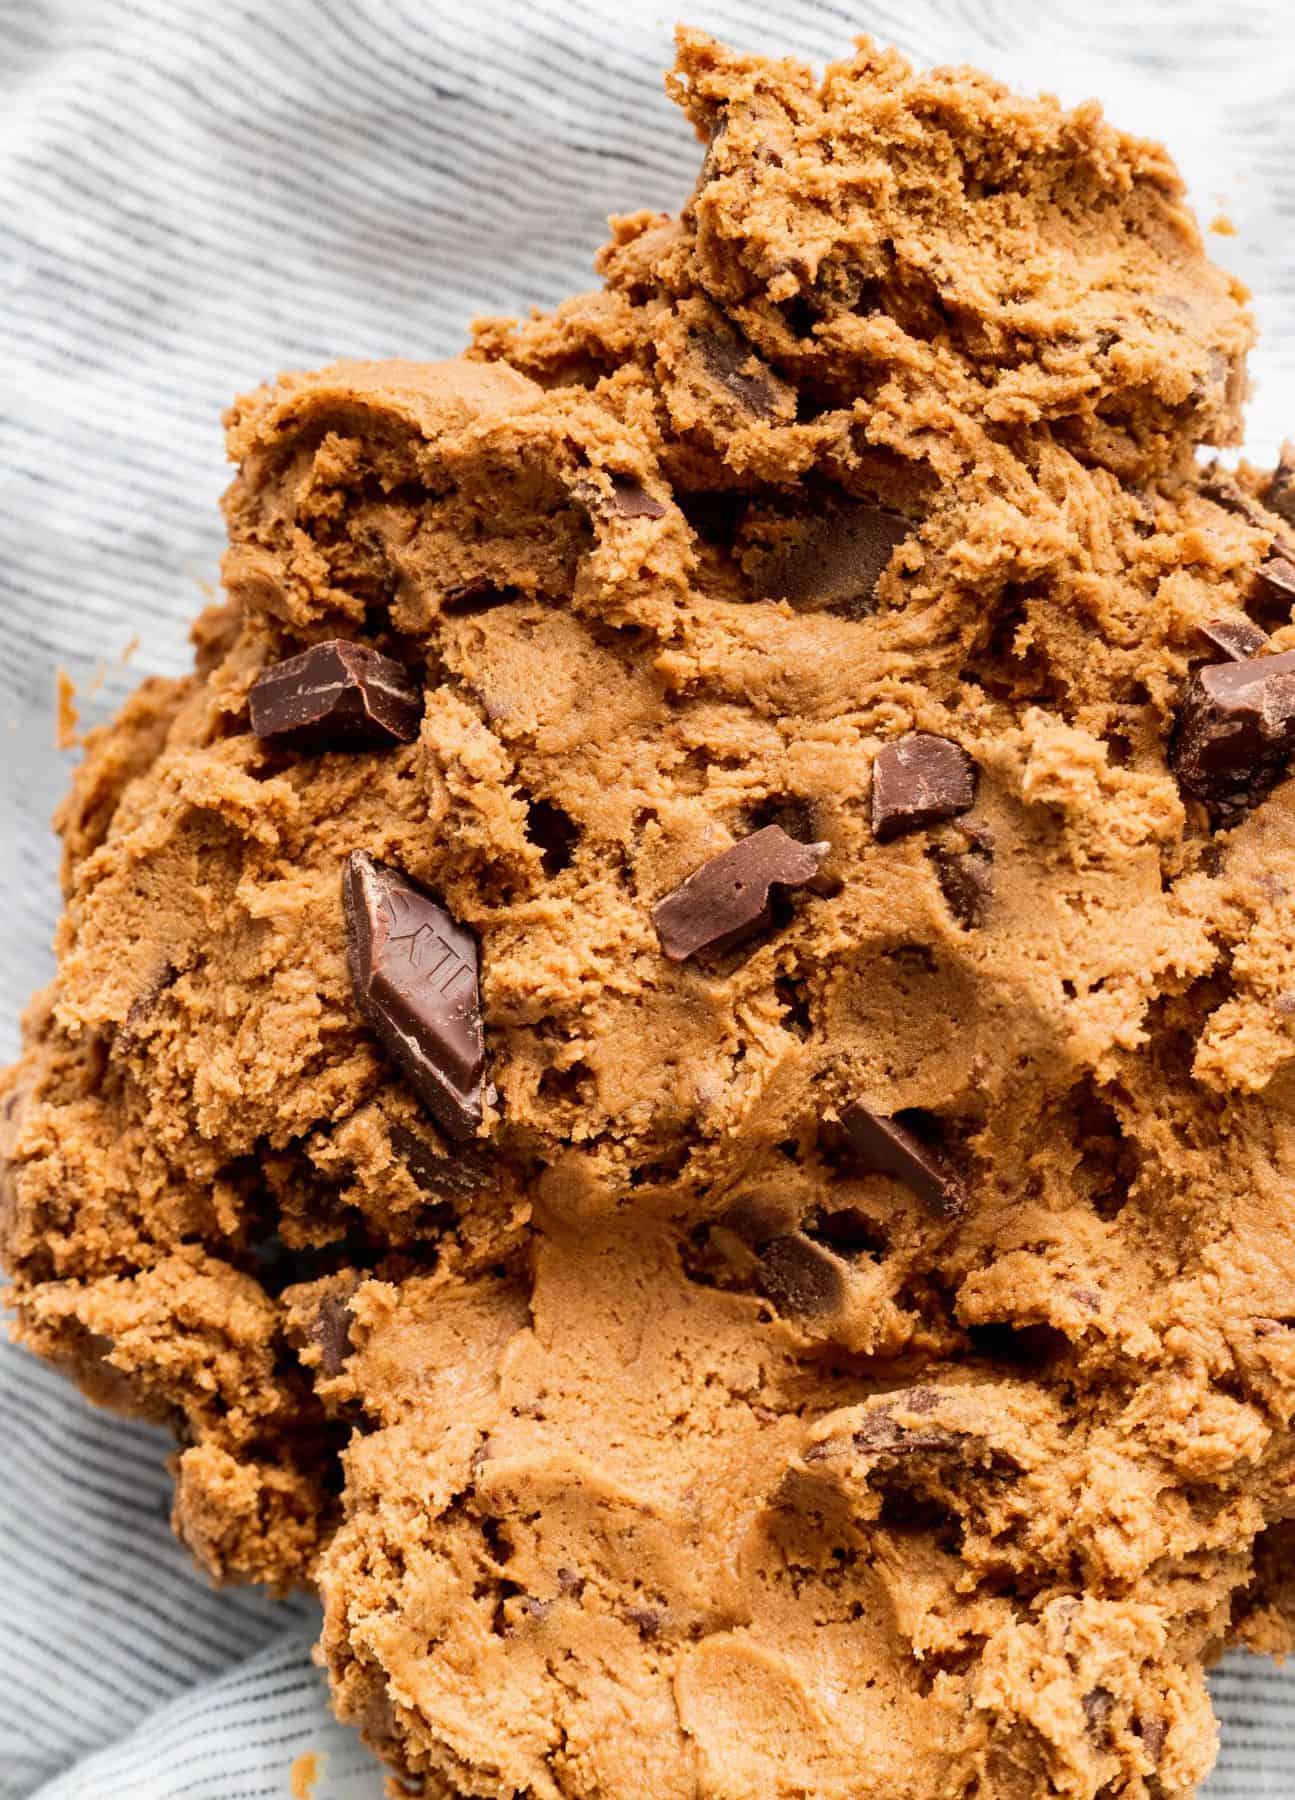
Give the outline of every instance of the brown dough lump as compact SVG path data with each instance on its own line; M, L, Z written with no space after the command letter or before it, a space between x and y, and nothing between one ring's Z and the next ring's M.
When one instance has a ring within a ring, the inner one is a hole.
M1180 782L1179 704L1223 636L1292 650L1284 486L1198 457L1239 441L1251 323L1239 287L1210 265L1164 150L961 69L920 74L866 43L822 78L682 32L672 91L707 144L697 188L679 216L617 219L597 292L527 321L482 321L467 356L442 365L349 363L280 378L232 407L225 602L199 619L192 676L147 683L90 746L58 819L66 851L57 979L27 1014L25 1055L0 1081L0 1229L21 1339L102 1401L177 1429L176 1528L214 1579L320 1586L334 1699L412 1791L440 1800L931 1800L1190 1800L1216 1751L1203 1670L1226 1642L1288 1649L1295 1398L1295 787L1281 769L1226 806ZM478 942L488 1081L476 1135L447 1134L359 1009L348 962L341 872L357 850L421 886ZM340 637L399 661L424 695L417 737L382 748L298 749L252 731L248 696L267 668ZM657 909L716 858L773 827L814 854L731 934L679 899L702 944L676 957Z

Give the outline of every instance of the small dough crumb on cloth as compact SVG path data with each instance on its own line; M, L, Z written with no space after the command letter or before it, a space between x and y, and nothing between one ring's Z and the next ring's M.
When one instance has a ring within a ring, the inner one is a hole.
M1251 321L1240 285L1211 264L1164 150L964 69L919 73L866 41L822 77L682 31L670 88L705 145L682 212L615 219L597 290L525 321L486 319L457 361L348 363L278 378L230 408L225 597L198 618L191 675L145 681L112 725L93 731L58 820L65 852L57 979L29 1008L23 1059L0 1078L0 1233L21 1339L100 1401L176 1428L175 1528L213 1580L319 1587L334 1703L411 1790L439 1800L1041 1800L1191 1800L1217 1748L1203 1671L1227 1643L1290 1650L1295 1391L1295 629L1295 462L1226 473L1212 454L1240 443Z

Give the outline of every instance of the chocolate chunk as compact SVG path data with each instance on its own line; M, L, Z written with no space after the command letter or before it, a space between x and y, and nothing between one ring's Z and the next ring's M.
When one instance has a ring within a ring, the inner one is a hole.
M319 644L266 670L252 687L249 698L252 727L256 736L298 751L363 750L412 741L418 734L422 713L422 694L404 666L364 645L344 640L333 640Z
M783 546L767 560L756 582L758 598L787 600L794 606L839 610L848 617L861 618L873 610L876 586L894 551L915 530L912 521L888 509L863 503L833 507L809 522L800 538Z
M905 1455L920 1452L948 1452L960 1449L966 1441L967 1433L934 1426L905 1426L895 1419L891 1408L883 1405L872 1410L852 1435L855 1449Z
M724 950L740 944L769 924L772 918L771 888L800 888L813 882L830 845L824 842L803 845L774 824L757 831L706 863L655 907L652 914L664 955L678 963L705 949Z
M326 1295L321 1301L309 1333L310 1339L320 1350L320 1371L328 1379L340 1374L354 1347L350 1334L352 1315L348 1302L334 1295Z
M622 517L658 519L666 515L667 507L652 495L634 478L623 474L611 473L613 509Z
M1238 662L1205 666L1194 675L1182 700L1170 748L1170 764L1184 792L1215 806L1227 817L1253 805L1281 778L1295 743L1295 651Z
M1270 641L1267 633L1243 614L1234 612L1197 626L1198 632L1220 652L1233 661L1243 661L1257 656L1266 649Z
M945 820L969 810L975 798L976 766L961 747L950 739L926 733L913 733L882 747L874 760L872 780L872 820L874 837L884 843L902 834Z
M1255 577L1265 597L1284 603L1295 604L1295 561L1282 552L1271 556L1255 570Z
M429 1214L420 1214L420 1230L426 1230L429 1225L452 1224L456 1216L452 1201L470 1196L480 1190L491 1176L492 1165L488 1156L474 1147L460 1147L450 1154L439 1153L415 1133L399 1123L390 1123L388 1133L392 1149L404 1164L415 1184L432 1204Z
M962 853L934 846L927 851L946 901L954 916L965 929L975 929L984 924L993 898L992 855L987 848L976 846Z
M652 1639L658 1635L665 1621L665 1613L659 1609L645 1606L636 1606L627 1609L625 1616L628 1622L633 1624L643 1638Z
M358 1008L421 1099L448 1134L459 1140L471 1136L483 1117L484 1042L480 1009L477 944L473 936L403 873L373 860L362 852L352 852L345 866L343 889L349 966Z
M961 1180L942 1155L897 1118L876 1114L854 1102L844 1112L841 1123L850 1148L869 1171L894 1176L936 1215L947 1219L963 1214L968 1200Z
M1096 1742L1104 1742L1109 1736L1109 1718L1116 1698L1108 1688L1098 1685L1084 1694L1082 1700L1088 1734Z
M795 392L763 364L745 341L722 331L700 330L690 334L690 341L707 375L721 386L745 410L761 420L773 420L780 413L794 411Z
M799 1232L774 1238L763 1246L759 1254L758 1280L761 1292L784 1314L813 1318L838 1311L844 1300L846 1288L841 1266L837 1258Z
M1264 496L1264 502L1268 509L1295 528L1295 442L1289 441L1282 445L1278 463L1267 486Z

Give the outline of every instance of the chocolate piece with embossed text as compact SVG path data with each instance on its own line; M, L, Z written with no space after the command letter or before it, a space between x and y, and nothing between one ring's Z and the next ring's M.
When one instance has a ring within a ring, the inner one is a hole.
M1181 702L1168 760L1184 792L1213 806L1226 821L1253 805L1283 776L1295 745L1295 651L1237 662L1207 665L1194 675Z
M251 688L249 700L252 728L257 737L297 751L360 750L388 747L417 738L423 706L420 688L401 664L367 646L347 640L331 640L319 644L264 671Z
M874 835L879 842L887 842L902 834L955 817L971 808L975 795L976 766L961 746L946 737L925 733L913 733L883 746L874 759L872 775L872 821Z
M664 954L671 961L681 962L703 950L723 950L735 947L768 925L772 919L771 890L800 888L815 883L821 861L830 847L826 842L804 844L792 838L777 825L770 825L748 836L701 867L654 908L652 916Z
M479 996L478 950L475 938L403 872L378 862L361 851L350 854L343 877L348 962L358 1008L428 1110L449 1135L460 1140L473 1136L483 1117L485 1051Z
M758 598L784 600L803 609L837 610L857 619L872 612L877 584L893 553L915 530L914 523L899 513L874 505L859 503L833 507L808 522L802 535L770 555L756 580Z
M928 1144L897 1117L876 1114L855 1101L842 1114L841 1124L845 1139L860 1163L870 1172L890 1175L901 1182L938 1217L957 1218L967 1209L967 1195L961 1179L941 1153Z

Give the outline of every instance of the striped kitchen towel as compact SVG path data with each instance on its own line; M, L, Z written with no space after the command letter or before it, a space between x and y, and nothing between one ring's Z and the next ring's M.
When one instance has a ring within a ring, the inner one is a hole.
M75 677L88 723L107 716L145 669L173 673L187 662L186 628L214 577L222 538L216 502L226 479L219 416L229 398L277 370L349 355L439 357L457 350L473 312L518 312L580 289L609 211L675 206L691 184L698 148L660 89L674 16L643 0L594 5L558 0L0 0L0 902L0 1058L16 1048L16 1010L52 966L47 946L56 912L55 854L46 821L70 771L53 744L55 669ZM382 1782L356 1740L332 1724L310 1655L313 1609L247 1592L209 1593L169 1534L163 1437L92 1411L50 1372L6 1345L0 1360L0 1800L238 1800L312 1792L316 1800L377 1800ZM1116 122L1168 141L1188 176L1203 219L1224 213L1238 230L1214 247L1253 287L1264 337L1256 359L1251 451L1269 458L1295 419L1295 11L1274 0L695 0L687 18L740 45L830 58L863 29L925 61L973 60L1016 85L1102 98ZM1238 1656L1213 1677L1226 1747L1209 1795L1239 1800L1295 1794L1295 1677Z

